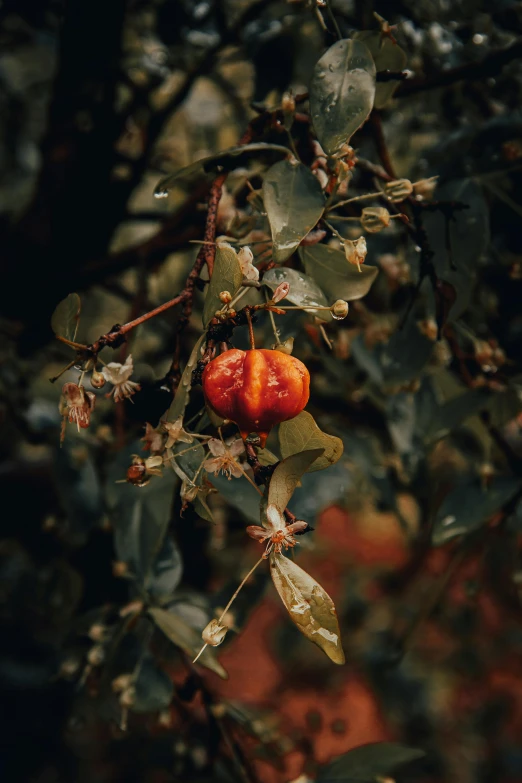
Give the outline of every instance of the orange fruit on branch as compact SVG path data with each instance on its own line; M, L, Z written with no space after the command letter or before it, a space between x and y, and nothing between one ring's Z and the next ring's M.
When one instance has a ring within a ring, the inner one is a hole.
M304 364L294 357L276 350L256 349L246 350L232 349L222 353L206 366L202 379L205 397L212 409L223 418L232 420L238 425L243 439L253 432L259 434L263 448L269 433L274 425L293 418L301 412L308 402L310 375Z

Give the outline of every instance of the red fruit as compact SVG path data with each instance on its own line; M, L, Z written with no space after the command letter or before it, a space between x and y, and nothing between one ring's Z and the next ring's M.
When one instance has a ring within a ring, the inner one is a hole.
M304 364L294 357L275 350L255 349L244 351L232 349L221 354L207 365L203 374L203 390L209 404L219 416L234 421L239 426L242 438L251 433L258 433L263 447L273 425L294 418L303 410L309 399L309 373Z

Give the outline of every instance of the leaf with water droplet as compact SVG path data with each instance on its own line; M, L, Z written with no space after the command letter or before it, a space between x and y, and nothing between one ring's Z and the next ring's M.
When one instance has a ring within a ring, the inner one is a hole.
M71 293L56 306L51 319L51 326L55 334L70 341L75 341L78 327L81 308L81 300L77 293Z
M282 460L275 469L270 480L268 491L268 503L276 506L280 513L283 513L290 500L295 489L304 473L308 470L313 463L322 456L324 452L324 448L316 448L295 453Z
M288 282L290 286L289 292L285 300L295 305L305 307L307 312L325 321L329 321L333 318L329 309L315 310L313 306L318 307L329 307L329 304L323 292L312 279L305 274L289 268L273 268L264 274L262 281L264 285L267 285L273 292L281 282Z
M218 244L216 248L215 262L211 279L207 289L203 311L203 324L206 327L217 311L223 308L223 304L220 298L220 293L227 290L233 298L241 286L243 275L236 251L232 247L225 244Z
M184 415L185 410L188 403L191 387L193 370L201 356L201 350L203 343L206 338L205 332L198 340L194 346L184 370L166 418L170 422L176 421L179 417Z
M319 181L311 172L308 167L296 162L281 161L270 168L263 179L263 201L270 225L273 243L273 258L276 263L284 262L295 250L306 235L315 227L324 210L325 200Z
M319 142L328 155L335 155L366 120L372 110L374 101L376 69L372 56L365 44L360 41L345 39L338 42L328 49L316 64L310 88L310 107L314 128Z
M273 582L292 620L300 631L310 640L320 647L335 664L343 664L345 660L340 638L340 632L335 609L332 599L313 577L282 554L272 553L270 557L270 570Z
M324 469L336 463L343 454L343 443L340 438L326 434L318 427L313 416L306 411L302 411L298 416L281 424L279 428L279 440L281 452L284 458L303 452L308 453L308 450L322 449L323 453L308 467L308 473Z
M478 479L456 486L444 499L436 515L432 532L432 542L434 546L440 546L457 537L468 534L482 525L518 492L522 486L521 480L513 477L495 477L487 488L483 487Z
M361 266L360 271L347 261L345 252L324 244L317 245L301 247L299 253L306 271L327 294L333 297L351 301L359 299L366 295L370 289L378 274L378 268L370 265Z
M385 36L380 31L360 31L353 34L354 39L361 41L367 46L374 60L377 72L387 71L396 72L402 71L406 65L407 57L403 49L390 38ZM399 79L385 82L377 82L375 94L374 105L376 109L383 108L393 95L400 83Z
M261 154L274 153L287 156L289 152L287 148L280 145L260 142L235 147L198 160L188 166L179 169L162 179L154 189L155 198L164 198L168 196L168 192L174 185L189 186L205 175L214 174L219 170L229 171L242 166L253 156Z

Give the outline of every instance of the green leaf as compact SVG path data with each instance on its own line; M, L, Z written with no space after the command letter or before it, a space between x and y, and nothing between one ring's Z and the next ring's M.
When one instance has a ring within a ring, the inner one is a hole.
M470 389L454 397L438 407L433 417L429 423L424 434L425 442L431 443L447 435L463 424L466 420L488 406L492 396L488 389Z
M318 645L335 664L342 664L346 661L340 639L340 632L334 604L331 599L321 586L306 572L282 554L272 553L269 558L271 575L275 586L292 620L300 631L311 641Z
M241 285L243 275L236 251L230 246L223 244L217 244L213 273L206 294L203 311L203 324L206 327L215 314L215 312L224 306L218 295L223 291L227 291L234 297Z
M376 783L378 778L390 777L396 769L425 756L424 751L408 747L397 743L387 742L381 742L363 745L355 748L334 760L319 770L316 783L328 783L332 781L343 781L343 783Z
M182 618L174 613L155 607L149 609L149 613L158 627L173 643L187 654L193 658L197 655L203 644L200 634L186 623ZM212 649L207 647L197 661L224 679L228 678L227 672L218 661Z
M403 49L389 38L376 31L361 31L355 33L353 38L363 42L367 46L374 60L377 72L388 71L397 72L403 70L406 65L407 57ZM400 83L399 79L386 82L377 82L374 103L374 108L379 109L384 107L393 95Z
M341 439L322 432L311 415L303 410L298 416L281 424L279 428L279 440L281 452L284 458L300 452L312 449L323 449L324 453L312 463L309 472L325 469L339 460L343 452L343 444Z
M269 466L275 464L279 461L279 458L269 450L266 448L257 448L257 458L261 465L265 466Z
M322 320L327 321L331 321L332 317L330 310L314 310L312 306L321 307L328 307L329 304L323 292L312 279L305 274L289 268L272 268L264 274L262 282L266 285L273 291L283 282L288 282L290 287L289 293L285 300L299 306L306 307L306 312L316 316Z
M161 669L156 664L152 656L148 654L140 665L138 675L134 684L135 692L135 697L132 705L130 708L132 712L139 713L156 712L164 709L168 707L172 698L174 687L171 678Z
M81 308L81 300L77 293L71 293L56 306L51 319L51 326L55 334L70 341L75 341L78 327Z
M285 261L295 250L303 239L315 226L323 213L325 201L319 181L311 172L309 168L300 163L285 160L273 165L265 175L262 188L264 205L270 225L273 243L273 259L277 264Z
M295 489L304 473L309 469L312 463L323 455L325 448L316 448L310 450L302 451L294 454L282 460L275 469L270 480L268 491L268 504L272 504L276 506L281 513L283 513L290 500Z
M229 171L242 165L253 155L269 152L276 152L282 155L289 155L289 149L280 145L260 142L235 147L201 159L188 166L179 169L162 179L155 188L154 193L157 198L166 197L170 188L179 183L189 185L202 176L221 170Z
M344 252L324 244L302 247L298 250L306 272L331 298L351 301L359 299L367 294L376 278L379 271L377 267L362 265L360 273L356 267L348 263Z
M317 62L310 87L310 107L314 128L321 145L328 155L335 155L345 143L349 143L351 137L366 120L372 110L374 101L376 69L370 52L365 44L357 40L343 39L334 44Z
M206 338L205 332L196 343L191 353L182 375L181 379L166 417L168 422L174 422L181 416L183 416L188 403L192 382L192 374L198 361L201 356L201 350L203 343Z
M479 480L456 486L446 497L437 512L432 532L432 542L434 546L440 546L455 538L469 533L478 528L483 524L518 492L522 485L521 480L511 477L498 477L493 480L488 488L483 488Z

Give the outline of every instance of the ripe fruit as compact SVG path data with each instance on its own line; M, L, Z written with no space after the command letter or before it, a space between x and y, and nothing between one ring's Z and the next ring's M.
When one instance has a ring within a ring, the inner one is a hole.
M303 410L309 399L309 373L304 364L294 357L275 350L255 349L245 351L232 349L221 354L207 365L203 374L203 390L208 403L221 417L234 421L239 427L243 439L253 432L259 434L263 448L271 428L276 424L294 418Z

